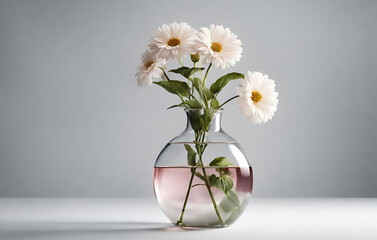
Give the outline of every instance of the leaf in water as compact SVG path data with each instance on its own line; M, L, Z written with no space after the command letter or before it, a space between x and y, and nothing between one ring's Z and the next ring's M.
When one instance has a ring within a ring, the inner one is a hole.
M220 175L217 179L214 185L214 187L215 187L221 190L226 194L228 193L228 191L232 189L234 184L233 181L232 177L229 175Z
M187 157L188 165L193 166L196 164L196 152L192 149L190 145L186 144L184 144L185 147L187 151Z
M239 207L239 199L237 195L234 191L230 190L227 194L226 193L219 204L220 207L223 211L228 212L232 211L238 207Z
M222 175L231 175L231 174L228 168L220 167L222 168L216 168L215 170Z
M240 215L245 208L248 202L247 200L244 200L239 207L236 207L233 211L230 216L226 221L227 224L230 224L236 220Z
M228 166L232 164L229 158L222 156L223 157L219 157L215 158L212 162L211 160L210 166Z
M240 202L238 196L236 192L232 190L230 190L226 195L233 203L234 205L238 207L240 204Z
M190 88L186 82L184 82L176 80L169 80L171 81L166 81L152 82L162 87L169 92L173 94L179 94L188 98L189 96L189 94Z
M201 70L204 70L204 68L191 68L185 67L181 67L177 69L173 69L168 72L171 72L176 73L181 75L185 77L186 78L188 78L195 73Z
M209 178L209 185L211 186L215 186L215 184L218 178L215 174L212 174Z
M234 72L227 74L221 77L212 84L210 88L211 92L216 95L217 94L224 88L229 81L238 79L243 78L244 78L244 74L239 73L235 72Z

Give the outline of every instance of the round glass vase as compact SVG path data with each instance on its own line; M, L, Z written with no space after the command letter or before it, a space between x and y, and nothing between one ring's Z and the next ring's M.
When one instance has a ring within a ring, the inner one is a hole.
M174 225L182 227L195 228L203 228L226 227L235 222L243 212L251 197L253 182L252 169L241 149L239 144L221 129L221 109L212 110L202 109L187 109L187 127L181 134L170 141L162 150L155 163L153 181L154 190L159 206Z

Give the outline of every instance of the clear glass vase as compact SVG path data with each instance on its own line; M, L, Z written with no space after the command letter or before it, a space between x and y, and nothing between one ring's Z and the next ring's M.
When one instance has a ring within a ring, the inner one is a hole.
M252 169L238 143L221 129L221 110L187 109L187 126L183 133L171 140L160 153L156 161L154 171L154 189L157 200L162 210L174 225L182 227L196 228L205 227L226 227L233 223L242 213L251 197L253 182Z

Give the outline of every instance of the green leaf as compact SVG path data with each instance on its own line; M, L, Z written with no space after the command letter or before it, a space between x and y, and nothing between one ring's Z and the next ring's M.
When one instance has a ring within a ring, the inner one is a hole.
M211 108L214 109L218 109L220 104L219 103L219 102L216 98L215 96L211 101Z
M209 90L211 89L205 88L202 89L204 95L205 95L207 101L211 100L214 96L214 94Z
M181 67L177 69L173 69L168 72L171 72L176 73L181 75L185 77L186 78L188 78L195 73L201 70L204 70L204 68L191 68L185 67Z
M214 186L222 191L226 194L232 189L234 184L233 181L232 177L229 175L220 175L217 179L214 185Z
M221 168L216 168L215 170L222 175L231 175L231 174L228 168L220 167Z
M187 157L188 165L193 166L196 164L196 152L192 149L190 145L186 144L184 144L185 147L187 151Z
M237 194L232 190L229 190L227 194L226 193L219 204L219 207L226 212L229 212L234 210L238 207L240 206L240 202Z
M173 105L167 108L167 110L178 107L184 107L184 103L180 103L182 104L174 105Z
M189 93L190 89L187 83L185 82L180 81L176 80L169 80L171 81L166 81L152 82L162 87L169 92L173 94L178 94L182 96L189 97Z
M202 80L199 78L195 77L192 81L194 86L198 92L199 91L200 91L202 84Z
M201 117L199 120L200 124L200 129L204 129L206 125L205 122L205 118Z
M218 113L217 110L208 109L210 110L206 111L206 120L208 124L210 124Z
M225 166L225 167L230 165L232 164L229 158L222 156L223 157L219 157L215 158L212 162L211 160L210 166Z
M200 110L196 110L198 111L187 111L191 126L195 132L196 131L202 130L203 127L202 122L202 116Z
M199 172L195 172L195 176L196 176L201 179L201 180L206 181L205 177L200 173Z
M184 102L176 105L173 105L166 109L170 109L178 107L183 107L189 109L201 109L202 107L200 103L194 100L188 101L190 100L188 100Z
M209 178L209 185L211 186L215 186L215 184L218 178L215 174L212 174Z
M239 73L235 72L233 72L228 74L227 74L221 77L215 82L211 85L210 90L212 93L216 95L217 94L224 88L229 81L238 79L243 78L244 78L244 74Z
M214 97L214 94L207 88L203 86L203 83L201 79L199 78L195 78L191 80L195 89L201 94L199 95L204 95L205 99L208 101Z
M201 104L198 102L194 100L190 100L192 101L185 101L185 105L186 104L188 105L190 109L198 109L202 108Z

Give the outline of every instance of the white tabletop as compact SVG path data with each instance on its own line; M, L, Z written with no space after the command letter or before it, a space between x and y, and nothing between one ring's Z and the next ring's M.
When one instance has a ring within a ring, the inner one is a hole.
M132 239L180 239L247 239L251 240L268 239L301 239L311 239L315 240L324 239L348 239L377 240L377 199L253 199L244 213L236 223L226 229L183 230L172 226L153 199L62 199L26 199L8 199L2 198L0 202L0 240L27 239L48 239L52 240L59 239L104 239L108 240L119 239L123 240Z

